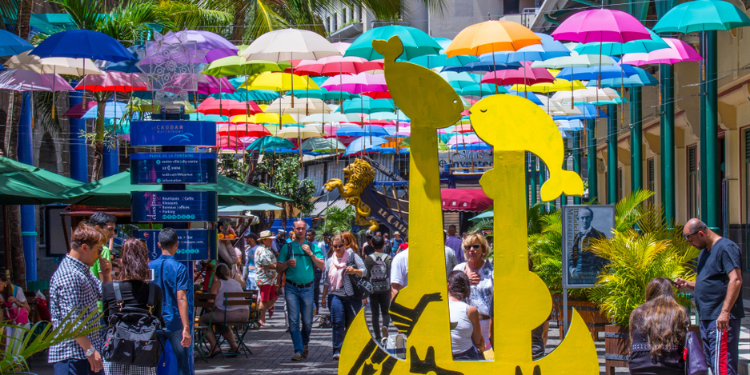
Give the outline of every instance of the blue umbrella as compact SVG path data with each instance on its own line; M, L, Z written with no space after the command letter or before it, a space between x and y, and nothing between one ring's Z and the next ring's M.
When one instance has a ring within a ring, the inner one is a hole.
M136 60L136 57L115 39L105 34L99 32L88 30L70 30L53 34L40 43L37 47L32 50L29 54L38 56L41 58L53 57L86 58L116 62L128 60Z
M557 122L559 131L560 130L571 131L576 131L583 130L584 128L583 122L579 119L574 119L576 120L554 120Z
M347 147L345 151L344 156L352 155L357 153L364 152L369 152L369 150L375 147L388 142L386 139L379 137L367 137L363 136L352 141Z
M383 154L391 155L397 153L395 148L389 147L384 147L376 146L372 148L367 150L369 152L377 152ZM403 148L399 149L398 154L402 155L409 154L410 150L407 148Z
M141 73L141 70L137 67L138 60L128 60L117 62L109 62L105 60L96 61L98 66L100 62L103 63L100 68L106 71L113 71L127 73ZM135 45L127 48L127 50L133 54L133 56L138 57L137 50L146 48L142 45Z
M629 77L617 77L605 79L602 79L601 83L601 87L625 87L629 88L633 87L652 86L658 85L658 80L653 75L641 68L637 67L633 67L637 73ZM587 83L587 87L595 87L599 82L595 80L592 80Z
M389 136L389 134L383 127L368 125L362 127L354 126L347 126L341 127L336 130L336 136L341 137L358 137L369 136L380 137Z
M526 99L530 100L532 102L537 105L544 105L544 103L534 94L529 92L527 95ZM515 91L509 90L507 94L505 95L510 95L519 96L523 97L525 95L523 93L519 93Z
M449 46L452 41L452 40L447 38L433 37L433 38L442 48L441 53L444 54L445 49Z
M124 103L108 101L105 105L104 116L105 119L119 119L124 115L127 110L127 104ZM98 116L98 105L90 108L81 118L84 119L96 119Z
M541 44L533 45L524 47L514 52L508 52L507 63L516 63L524 61L540 61L563 56L569 56L571 52L560 42L555 40L552 36L542 33L534 33L541 38Z
M657 50L671 48L662 38L655 34L652 30L647 28L652 38L648 39L636 40L624 43L589 43L585 44L581 43L576 46L573 50L581 55L586 54L621 55L629 53L648 53Z
M251 90L239 89L232 93L220 93L222 94L215 93L208 96L218 99L229 99L238 101L242 102L247 100L260 101L266 101L270 102L278 98L279 96L278 92L267 90Z
M407 61L430 69L448 66L463 66L467 64L480 61L477 57L468 55L461 55L449 58L445 55L423 55Z
M457 144L449 146L451 150L462 151L483 151L492 150L492 146L484 142L469 144Z
M576 106L576 107L581 110L582 114L566 115L561 115L553 116L553 120L576 120L587 119L602 118L606 118L607 116L604 112L595 105L591 104L584 104Z
M194 112L189 114L189 120L194 121L203 121L222 122L226 122L230 120L227 116L213 115L214 114L208 115L198 112Z
M352 113L363 113L368 114L378 112L391 112L395 110L393 99L372 99L367 96L361 96L361 97L345 100L343 104L343 114Z
M560 79L572 80L572 76L577 80L597 80L600 75L602 79L625 77L629 77L638 73L633 66L626 64L622 65L592 66L588 68L579 67L574 70L571 68L565 68L560 71L555 78Z
M17 35L4 30L0 30L0 56L9 56L14 55L30 50L34 48L31 44Z

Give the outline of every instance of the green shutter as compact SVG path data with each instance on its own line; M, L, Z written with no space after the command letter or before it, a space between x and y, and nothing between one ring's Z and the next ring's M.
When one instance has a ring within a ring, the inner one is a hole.
M697 170L696 155L696 146L693 146L688 148L688 163L689 171L691 174L696 172Z
M746 163L750 163L750 129L746 130L745 131L745 151Z

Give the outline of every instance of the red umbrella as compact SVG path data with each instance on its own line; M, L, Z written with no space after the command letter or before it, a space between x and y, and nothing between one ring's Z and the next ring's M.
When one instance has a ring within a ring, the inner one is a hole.
M213 97L209 97L200 104L197 109L197 112L205 114L211 114L229 116L241 115L245 114L250 115L257 113L263 112L261 108L253 101L240 102L228 99L217 100Z
M363 58L351 56L350 57L336 56L330 56L316 60L302 60L295 68L295 74L302 75L315 75L332 76L342 74L358 74L364 72L383 69L383 63L373 62L367 60Z
M390 92L388 91L383 92L379 91L372 91L368 92L364 92L360 94L365 95L373 99L392 99Z
M493 83L499 85L510 85L519 84L532 85L538 83L552 83L555 79L549 71L545 68L531 68L532 62L522 62L522 67L517 69L505 70L501 70L494 72L489 72L482 78L481 83Z
M230 135L234 137L254 137L258 138L264 136L271 135L271 132L267 130L264 126L259 124L250 123L248 124L237 124L227 125L221 126L217 132L217 134L222 135Z
M480 212L485 210L493 205L493 200L486 195L482 189L441 189L441 198L443 211L457 211Z
M77 90L86 89L84 90L92 92L111 91L123 92L140 91L144 91L148 90L147 84L138 80L140 76L138 73L113 72L108 72L104 75L93 75L85 76L78 84L75 88Z

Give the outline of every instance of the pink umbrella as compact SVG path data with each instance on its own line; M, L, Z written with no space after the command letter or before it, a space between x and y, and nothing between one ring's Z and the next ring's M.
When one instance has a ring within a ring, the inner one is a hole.
M40 74L32 71L20 69L9 69L0 73L0 89L16 91L44 91L48 92L57 91L72 91L73 89L63 78L56 74Z
M256 138L264 136L271 135L271 132L264 127L263 125L251 123L246 124L238 124L224 125L218 129L217 134L222 135L229 135L237 137L252 137Z
M623 11L608 9L592 9L575 13L560 24L552 34L555 40L562 40L583 43L605 42L626 43L634 40L649 39L652 37L647 29L633 16Z
M691 46L682 40L671 38L662 38L671 47L667 49L656 50L649 53L633 53L623 55L621 63L629 64L638 66L650 64L672 64L687 61L698 61L702 59L698 52Z
M69 117L79 119L91 108L97 105L97 103L89 101L90 102L86 102L86 108L84 108L83 103L79 103L70 108L64 115L64 117Z
M373 70L383 69L383 63L371 62L363 58L357 57L330 56L315 60L302 60L295 68L295 74L300 75L315 75L332 76L344 74L357 74Z
M201 74L197 75L196 90L190 92L195 92L201 94L208 95L216 93L234 93L236 88L224 77L218 78L208 75ZM192 88L193 82L188 82L196 77L196 75L190 74L178 74L180 75L175 75L173 80L165 84L165 91L176 93L183 87L188 87Z
M472 144L479 143L483 142L477 135L473 134L466 135L460 134L458 135L454 135L446 144L449 146L461 144Z
M332 45L342 54L340 55L345 55L346 51L351 45L351 43L341 42L332 43Z
M493 72L489 72L482 78L481 83L494 83L498 85L512 85L517 84L532 85L538 83L552 83L555 79L549 71L545 68L531 68L532 62L522 62L522 67L517 69L505 70L501 70Z
M365 73L361 73L356 75L341 75L332 77L325 81L322 86L328 90L335 91L344 91L353 93L357 93L375 91L388 91L384 75L376 75Z
M453 132L458 133L473 133L476 131L472 128L471 124L464 124L456 126L453 130Z
M141 74L135 73L127 73L111 71L103 75L93 75L85 76L74 89L79 90L84 90L92 92L111 91L121 92L144 91L148 90L147 84L139 80Z
M197 109L198 113L231 116L247 114L250 115L263 112L261 108L254 101L239 102L231 99L221 100L217 100L213 97L209 97L200 104Z

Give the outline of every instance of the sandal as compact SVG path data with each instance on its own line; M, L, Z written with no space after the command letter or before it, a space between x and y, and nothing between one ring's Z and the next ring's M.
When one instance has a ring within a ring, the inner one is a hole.
M206 355L207 358L213 358L222 353L220 349L217 351L215 351L210 354L211 355Z
M275 308L275 306L272 306L272 307L268 309L268 317L271 318L272 318Z

